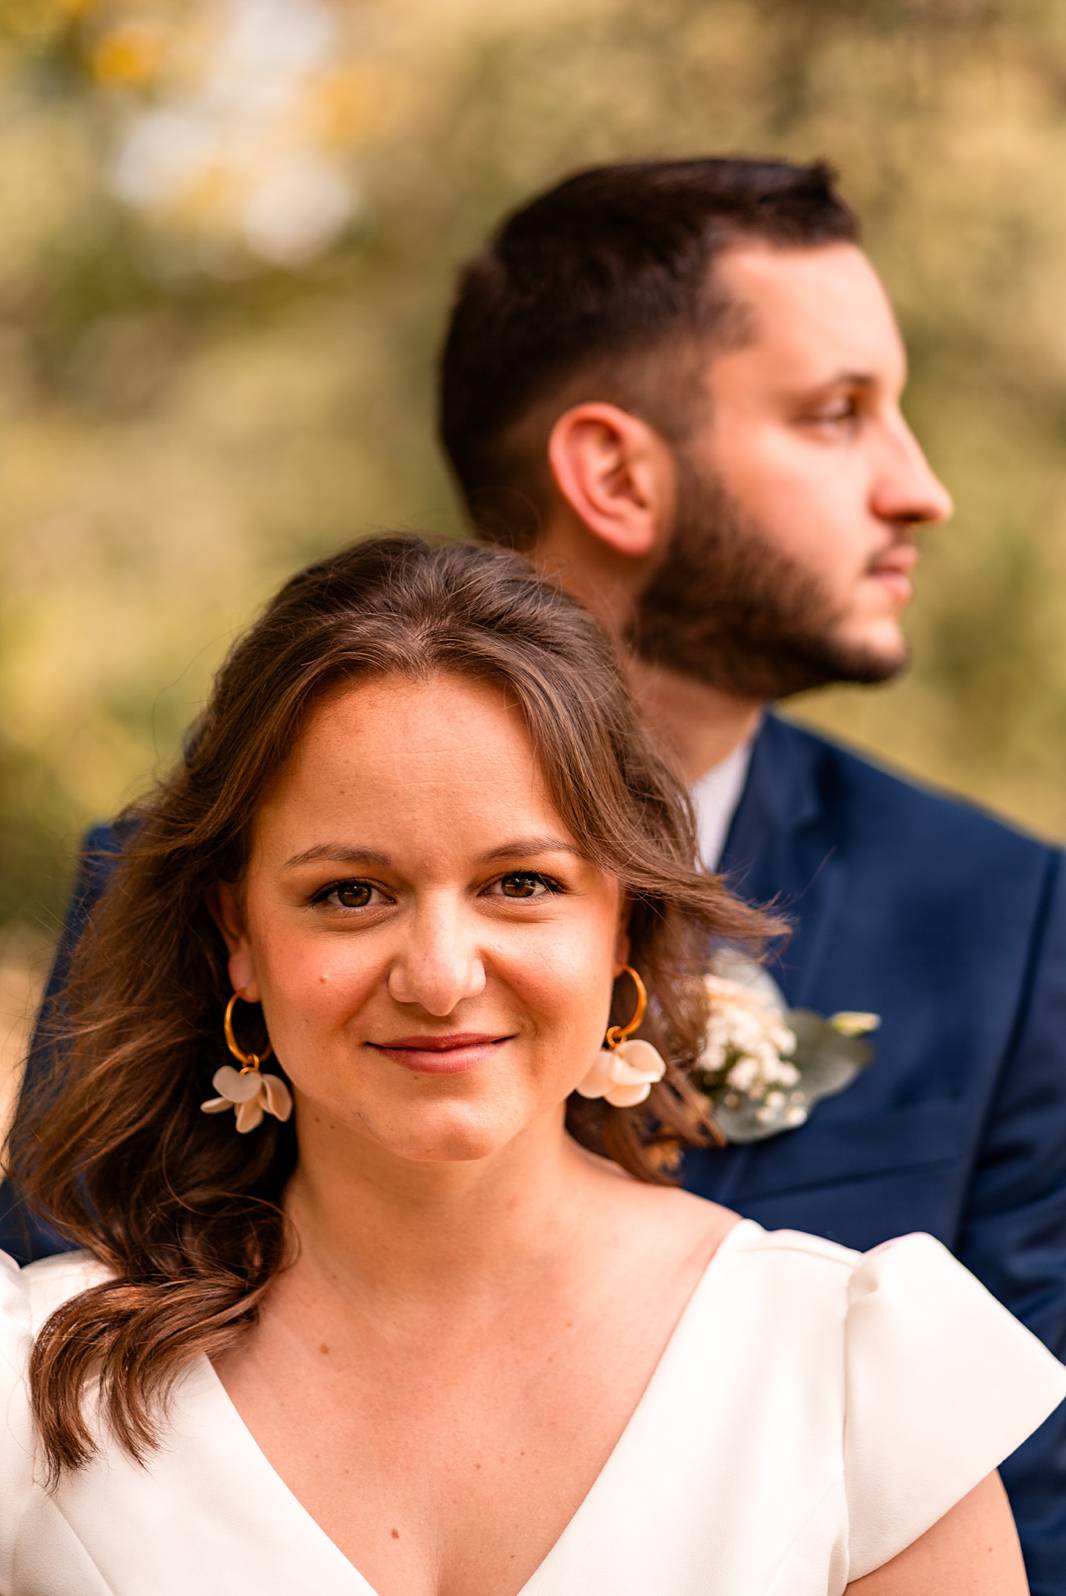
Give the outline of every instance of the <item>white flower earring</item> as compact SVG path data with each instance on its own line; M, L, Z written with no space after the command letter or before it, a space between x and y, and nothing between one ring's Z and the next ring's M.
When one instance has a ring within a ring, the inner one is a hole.
M619 973L627 973L635 984L637 1001L634 1013L627 1025L608 1027L603 1045L586 1075L575 1088L579 1095L589 1099L603 1098L614 1107L627 1108L643 1102L650 1093L652 1085L663 1079L667 1068L662 1056L651 1043L640 1039L628 1040L641 1024L647 1007L647 992L641 977L630 965L624 965Z
M286 1083L277 1075L260 1073L260 1065L272 1052L270 1041L261 1055L246 1053L237 1044L233 1029L233 1010L242 993L234 992L226 1007L223 1024L226 1044L230 1052L242 1065L239 1071L228 1065L221 1066L213 1077L212 1085L222 1095L201 1103L202 1112L217 1113L231 1108L235 1110L237 1132L244 1133L254 1130L262 1121L266 1112L283 1121L288 1120L292 1110L292 1098Z

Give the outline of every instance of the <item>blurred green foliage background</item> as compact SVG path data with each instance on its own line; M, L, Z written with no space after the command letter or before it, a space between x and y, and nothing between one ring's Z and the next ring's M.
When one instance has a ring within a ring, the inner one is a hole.
M1056 0L454 0L183 0L0 0L0 414L2 418L0 650L0 1042L27 1008L24 977L46 964L85 822L114 813L174 751L228 643L287 570L340 541L382 525L459 529L459 516L432 439L433 358L455 268L506 207L577 165L621 157L731 150L833 159L866 224L866 241L896 300L913 361L908 412L958 503L954 526L929 535L912 624L915 668L887 690L826 692L797 704L796 712L1047 833L1066 835L1066 474L1066 336L1061 285L1066 249L1066 9Z

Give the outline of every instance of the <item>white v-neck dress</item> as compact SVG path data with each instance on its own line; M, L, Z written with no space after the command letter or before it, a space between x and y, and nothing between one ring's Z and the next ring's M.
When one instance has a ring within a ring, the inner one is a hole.
M861 1255L817 1238L741 1221L726 1237L699 1282L623 1434L573 1519L522 1590L504 1596L832 1596L909 1545L1019 1445L1066 1396L1066 1370L933 1239L915 1234ZM99 1266L81 1254L0 1271L0 1596L376 1596L372 1588L305 1511L262 1455L205 1357L195 1363L177 1391L165 1447L142 1469L105 1439L102 1454L48 1495L41 1487L24 1381L31 1335L58 1303L103 1277Z

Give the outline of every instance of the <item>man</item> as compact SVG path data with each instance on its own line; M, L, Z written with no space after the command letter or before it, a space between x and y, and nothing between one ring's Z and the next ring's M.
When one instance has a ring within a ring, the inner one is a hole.
M687 1157L684 1182L768 1225L810 1230L862 1248L916 1228L937 1234L1061 1356L1066 1354L1066 922L1061 856L965 805L928 793L765 711L770 702L827 681L886 681L907 661L901 630L921 527L946 519L951 505L899 412L905 358L888 303L825 168L734 160L646 164L583 173L516 213L464 274L443 353L440 431L479 532L519 546L596 609L629 648L635 682L651 716L693 784L704 856L749 897L786 907L796 929L774 972L792 1005L880 1013L875 1062L845 1093L819 1103L807 1125L760 1144ZM1036 1596L1066 1596L1066 1415L1050 1421L1004 1468ZM61 991L65 960L122 838L95 832L51 990Z
M887 682L907 664L902 625L923 530L947 519L952 506L900 412L906 358L889 304L827 169L748 160L702 160L618 166L580 173L513 214L463 273L443 352L439 430L479 534L515 545L598 612L625 645L645 709L692 784L704 859L746 896L786 909L796 929L773 971L792 1006L879 1013L875 1061L845 1092L820 1102L804 1126L758 1144L686 1156L684 1183L768 1225L810 1230L862 1249L913 1229L935 1233L1060 1356L1066 1355L1066 898L1061 855L964 804L920 788L767 711L769 703L827 682ZM1066 1593L1066 1415L1059 1413L1004 1467L1035 1593Z

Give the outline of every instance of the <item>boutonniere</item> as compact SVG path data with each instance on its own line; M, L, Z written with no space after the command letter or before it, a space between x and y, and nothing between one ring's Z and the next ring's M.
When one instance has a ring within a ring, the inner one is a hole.
M710 1006L703 1050L693 1072L693 1083L709 1099L716 1124L729 1144L759 1141L804 1124L817 1100L843 1091L872 1060L874 1050L865 1038L881 1024L877 1014L847 1011L824 1017L808 1009L789 1010L780 989L762 967L732 950L719 951L705 980Z

